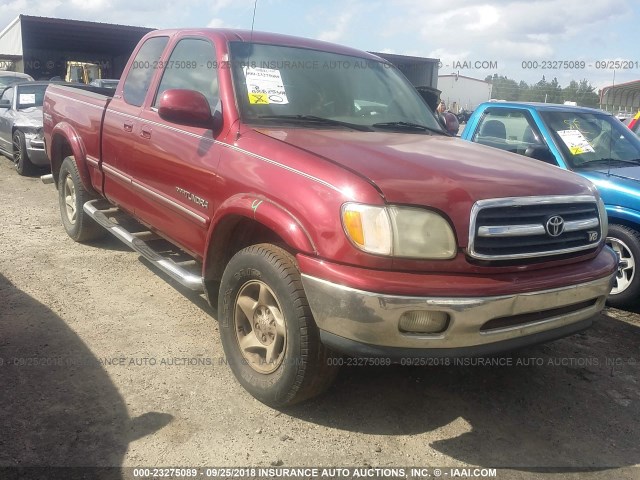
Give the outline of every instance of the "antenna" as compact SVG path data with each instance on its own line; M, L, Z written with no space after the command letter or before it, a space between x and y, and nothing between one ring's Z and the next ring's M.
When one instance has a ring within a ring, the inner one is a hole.
M254 6L252 22L251 28L250 41L251 43L252 41L252 37L254 29L255 18L255 14L256 14L258 0L255 0L254 2Z
M254 3L253 15L252 20L250 36L250 42L248 43L252 44L253 42L252 40L253 36L254 26L258 0L255 0ZM238 122L237 126L238 128L236 132L236 140L235 138L236 144L240 137L241 136L240 129L240 123ZM247 59L247 69L249 68L248 66L250 63L249 61L250 53Z

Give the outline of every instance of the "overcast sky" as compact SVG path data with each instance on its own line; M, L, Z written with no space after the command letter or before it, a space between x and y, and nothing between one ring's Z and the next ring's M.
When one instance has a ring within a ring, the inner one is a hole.
M439 58L442 62L441 74L456 73L482 79L493 73L533 83L545 76L548 81L556 76L563 87L572 79L587 79L595 86L610 85L614 80L614 70L607 68L606 60L624 60L615 73L615 84L640 79L640 52L635 34L640 18L640 2L636 0L552 0L548 1L474 0L327 0L320 2L281 0L258 0L255 29L322 39L366 50ZM20 13L34 15L163 28L186 27L225 27L250 28L255 0L0 0L0 31ZM584 61L585 68L569 64L560 69L542 69L556 61ZM492 64L498 68L481 68Z

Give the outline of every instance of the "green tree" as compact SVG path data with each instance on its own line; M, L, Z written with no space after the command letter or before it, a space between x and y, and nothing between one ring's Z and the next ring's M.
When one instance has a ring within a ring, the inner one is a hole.
M563 101L569 101L578 102L578 97L579 83L572 79L567 87L564 88L562 92L563 96Z
M486 77L484 80L492 84L492 98L501 100L557 103L561 104L566 101L575 102L579 105L597 108L599 104L599 97L595 90L588 80L584 79L579 82L571 80L566 88L562 88L556 76L551 81L547 81L545 76L534 84L530 85L523 81L517 82L507 77L495 74Z
M495 74L492 76L488 76L485 80L492 84L492 90L491 97L495 99L516 101L518 98L519 88L517 82L504 76L499 76Z
M584 79L580 81L577 92L577 103L582 106L597 108L599 107L599 95L595 91L595 87L592 86L588 80Z

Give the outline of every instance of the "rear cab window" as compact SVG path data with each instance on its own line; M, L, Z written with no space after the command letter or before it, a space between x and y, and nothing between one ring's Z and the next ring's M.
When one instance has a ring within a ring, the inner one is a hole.
M154 73L160 66L160 58L168 42L169 37L163 36L149 38L141 47L132 62L123 87L123 97L126 103L136 106L142 106L153 77Z

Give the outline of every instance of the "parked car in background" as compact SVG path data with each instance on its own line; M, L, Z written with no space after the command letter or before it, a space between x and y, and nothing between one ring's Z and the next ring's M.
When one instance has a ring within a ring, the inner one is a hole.
M44 94L49 82L29 82L12 85L0 90L0 152L13 160L17 171L21 175L33 174L37 166L49 166L49 162L45 152L43 133L43 114L42 109Z
M562 105L509 102L488 102L478 106L460 137L466 140L523 155L576 172L592 181L598 188L605 203L609 219L608 243L616 251L620 262L615 285L609 297L609 304L616 306L628 306L640 300L640 272L636 271L636 264L640 264L640 139L609 113L594 109Z
M15 72L4 71L0 71L0 90L10 85L17 83L21 83L35 80L29 75L23 73Z
M627 123L627 127L637 135L640 135L640 111Z
M120 81L117 79L97 79L90 82L89 85L98 87L115 89Z

